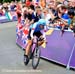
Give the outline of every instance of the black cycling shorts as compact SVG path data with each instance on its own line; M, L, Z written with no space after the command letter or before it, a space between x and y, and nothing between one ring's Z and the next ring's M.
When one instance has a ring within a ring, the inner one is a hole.
M38 38L43 34L39 31L35 32L33 34L34 37L34 35L38 37ZM31 35L30 37L31 30L32 29L29 30L28 39L32 40L31 39Z

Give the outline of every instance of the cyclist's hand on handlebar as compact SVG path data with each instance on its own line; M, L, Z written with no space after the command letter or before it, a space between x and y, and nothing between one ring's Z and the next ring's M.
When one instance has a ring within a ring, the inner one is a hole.
M40 38L43 39L44 39L43 35L41 35Z
M39 37L39 41L41 41L45 39L43 38L45 37L41 36Z
M41 35L40 38L43 38L43 35Z

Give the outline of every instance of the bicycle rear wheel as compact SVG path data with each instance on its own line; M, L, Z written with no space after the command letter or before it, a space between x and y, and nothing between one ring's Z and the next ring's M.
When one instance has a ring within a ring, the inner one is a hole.
M40 54L41 52L39 48L37 47L35 47L33 54L32 61L32 65L33 69L36 69L39 63L40 59Z

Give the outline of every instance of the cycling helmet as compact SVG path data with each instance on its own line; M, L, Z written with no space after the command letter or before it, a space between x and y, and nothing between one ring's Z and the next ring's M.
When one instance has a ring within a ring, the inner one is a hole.
M38 24L45 26L46 25L46 21L44 19L40 19L38 22Z

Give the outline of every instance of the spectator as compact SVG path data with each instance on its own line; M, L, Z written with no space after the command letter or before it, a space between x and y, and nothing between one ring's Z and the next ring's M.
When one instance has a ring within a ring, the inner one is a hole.
M43 11L44 17L42 17L46 20L46 24L49 25L49 20L51 19L51 15L49 13L48 9L45 8Z
M75 15L73 10L71 8L71 11L70 9L68 13L71 20L71 22L70 29L73 30L73 34L75 38Z
M25 2L26 6L30 7L29 6L31 5L31 1L30 0L26 0L26 4Z
M1 5L0 8L0 16L3 16L4 14L2 9L3 9Z
M46 7L46 1L44 0L40 0L40 2L39 2L41 7L44 8Z
M37 6L34 13L35 17L34 23L35 21L36 23L39 19L43 18L43 16L42 11L40 6Z

